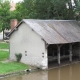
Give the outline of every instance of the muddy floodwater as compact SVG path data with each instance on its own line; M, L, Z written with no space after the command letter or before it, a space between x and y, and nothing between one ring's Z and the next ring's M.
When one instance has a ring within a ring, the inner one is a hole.
M51 69L48 71L38 71L26 74L12 77L1 79L0 80L80 80L80 63L75 63L75 64L63 66L63 67Z

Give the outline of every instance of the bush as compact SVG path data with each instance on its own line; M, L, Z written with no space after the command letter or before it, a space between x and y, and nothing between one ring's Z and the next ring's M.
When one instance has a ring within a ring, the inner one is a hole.
M17 62L21 62L20 61L22 57L22 54L20 53L16 54L18 53L15 54Z

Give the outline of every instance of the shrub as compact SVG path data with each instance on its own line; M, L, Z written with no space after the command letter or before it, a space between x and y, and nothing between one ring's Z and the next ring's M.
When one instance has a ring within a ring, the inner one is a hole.
M15 54L17 62L21 62L20 61L22 57L22 54L20 53L16 54L18 53Z

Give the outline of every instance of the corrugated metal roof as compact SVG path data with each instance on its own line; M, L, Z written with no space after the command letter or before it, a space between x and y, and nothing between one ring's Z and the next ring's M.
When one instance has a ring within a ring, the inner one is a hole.
M78 21L72 20L36 20L32 19L34 20L30 19L32 20L28 19L23 19L22 21L24 22L30 27L37 33L49 44L60 44L67 43L80 42L80 28L77 22Z

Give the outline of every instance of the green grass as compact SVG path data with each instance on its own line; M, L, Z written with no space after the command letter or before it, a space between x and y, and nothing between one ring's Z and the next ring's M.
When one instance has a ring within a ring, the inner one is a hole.
M12 72L19 71L23 70L28 69L28 66L24 64L15 62L10 62L4 63L0 62L0 74L4 74Z
M0 61L1 61L9 57L9 52L8 51L4 51L0 50Z
M0 41L0 49L9 49L9 43L1 43Z
M28 68L28 66L24 64L16 62L8 62L2 63L1 61L6 60L9 56L9 52L7 51L0 50L0 70L0 74L4 74L12 72L24 70ZM8 43L1 43L0 41L0 49L8 49Z

